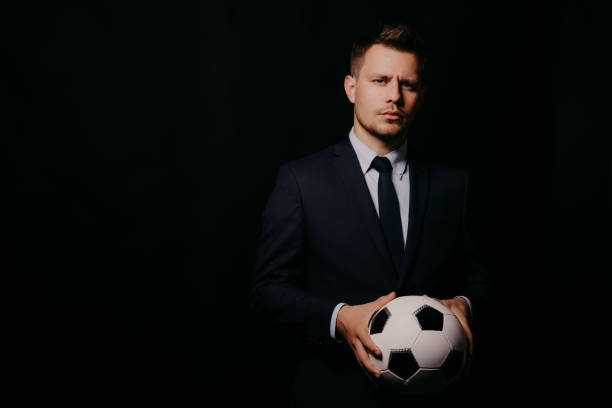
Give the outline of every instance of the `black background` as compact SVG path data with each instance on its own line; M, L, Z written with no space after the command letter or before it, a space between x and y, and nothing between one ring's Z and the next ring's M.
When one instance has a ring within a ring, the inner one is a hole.
M263 402L284 406L293 349L274 329L249 318L246 300L263 209L279 164L321 149L345 137L352 123L352 107L342 90L351 41L360 28L376 19L404 18L422 32L432 54L433 84L411 134L411 144L450 165L470 170L480 205L474 231L490 269L495 296L478 337L473 370L454 395L473 403L576 397L590 399L605 389L609 354L607 296L610 286L608 253L611 160L607 142L610 132L603 120L608 107L605 14L595 6L576 1L537 3L407 2L377 5L373 2L299 2L271 6L256 2L191 4L103 1L99 2L2 6L2 32L4 116L2 131L1 326L3 395L27 400L90 401L189 401L204 404L219 396L228 404Z

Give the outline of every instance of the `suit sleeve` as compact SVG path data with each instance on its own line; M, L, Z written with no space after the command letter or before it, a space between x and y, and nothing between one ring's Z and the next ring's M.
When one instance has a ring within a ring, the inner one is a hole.
M486 306L488 270L483 261L481 254L473 237L472 228L474 206L469 189L469 176L467 172L464 175L464 193L462 215L462 235L461 239L463 256L463 268L465 272L465 287L461 294L470 299L474 316L481 314Z
M256 257L253 280L249 296L249 304L252 312L258 317L295 328L304 335L317 341L330 340L330 321L336 302L322 299L309 292L306 285L306 239L307 235L301 194L294 174L289 165L284 165L279 168L275 186L269 198L263 213L262 226Z

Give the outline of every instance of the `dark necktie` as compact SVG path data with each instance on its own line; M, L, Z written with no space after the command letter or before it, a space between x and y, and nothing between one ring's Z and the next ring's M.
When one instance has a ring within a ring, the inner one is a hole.
M399 204L396 192L392 182L392 165L387 157L376 156L370 165L379 172L378 189L379 218L382 226L387 244L397 271L399 273L403 259L404 251L403 235Z

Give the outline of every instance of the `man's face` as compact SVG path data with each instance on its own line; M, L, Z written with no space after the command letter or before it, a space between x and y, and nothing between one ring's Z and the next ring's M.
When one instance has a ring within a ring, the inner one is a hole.
M357 78L348 75L345 79L345 88L348 98L354 103L355 127L361 127L373 136L386 142L401 139L410 125L422 99L422 91L418 57L414 53L396 50L376 43L365 52L363 64Z

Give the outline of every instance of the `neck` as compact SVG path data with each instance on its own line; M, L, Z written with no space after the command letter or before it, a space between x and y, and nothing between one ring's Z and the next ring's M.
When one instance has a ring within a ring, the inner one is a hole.
M367 146L377 153L379 156L383 156L392 151L400 147L406 138L405 134L398 138L392 139L394 140L385 141L373 135L359 124L358 120L354 120L354 132L357 137Z

